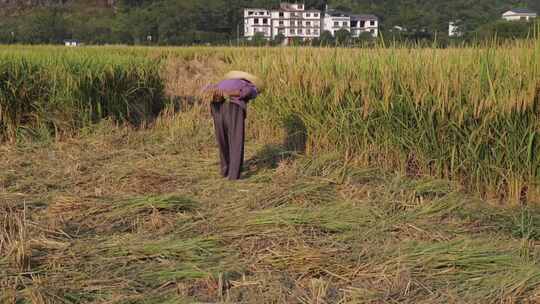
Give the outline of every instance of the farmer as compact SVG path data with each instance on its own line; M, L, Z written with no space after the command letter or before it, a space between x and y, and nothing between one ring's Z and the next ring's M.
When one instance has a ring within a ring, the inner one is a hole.
M231 71L224 76L223 80L216 84L210 86L205 90L211 101L211 110L214 122L216 137L219 148L221 175L231 180L239 180L244 158L244 145L245 123L247 103L256 97L263 88L263 82L257 77L246 72L238 71Z

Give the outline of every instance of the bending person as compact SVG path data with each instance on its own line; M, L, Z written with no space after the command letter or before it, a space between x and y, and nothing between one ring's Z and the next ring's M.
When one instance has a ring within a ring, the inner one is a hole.
M263 87L262 81L257 77L249 73L238 71L231 71L225 75L223 80L218 83L207 88L207 92L211 95L211 111L213 116L216 139L219 147L220 165L220 171L223 177L226 177L231 180L236 180L240 179L244 158L245 122L247 106L249 101L257 97Z

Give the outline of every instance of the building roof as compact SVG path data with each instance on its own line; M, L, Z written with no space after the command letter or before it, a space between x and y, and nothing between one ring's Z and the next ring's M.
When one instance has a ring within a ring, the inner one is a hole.
M280 5L280 9L288 11L292 10L293 11L303 11L305 7L303 3L297 3L281 2ZM298 6L301 6L301 8L298 8Z
M374 15L370 14L362 14L360 15L351 15L351 20L358 21L376 20L378 20L378 17Z
M512 12L518 14L535 14L537 13L533 11L525 8L516 8L508 11L508 12Z
M327 11L326 9L326 14L331 16L334 17L349 17L350 15L344 12L332 9L328 9Z

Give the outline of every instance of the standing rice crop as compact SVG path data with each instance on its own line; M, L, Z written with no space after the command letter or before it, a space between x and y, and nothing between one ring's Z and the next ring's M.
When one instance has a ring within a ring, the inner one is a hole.
M254 105L254 124L261 120L259 127L269 126L268 133L294 115L301 119L309 139L308 152L315 154L320 150L335 149L366 164L386 167L412 176L429 175L459 180L471 189L516 204L535 196L540 180L540 72L538 62L540 42L519 42L494 48L394 49L379 48L371 49L281 49L237 50L228 57L234 67L250 69L266 78L269 85L268 91Z
M164 86L159 74L159 59L148 59L142 56L72 52L34 49L17 51L0 51L0 137L13 141L22 133L51 132L57 135L75 130L83 126L106 117L111 117L117 120L140 123L157 114L164 105L163 90Z
M243 69L259 75L268 82L267 90L251 105L249 115L254 135L266 139L282 136L306 139L305 150L313 155L325 149L340 152L346 157L371 166L379 166L413 176L430 175L459 181L470 189L499 200L521 203L540 195L540 40L531 40L480 47L462 47L445 49L404 47L361 49L331 48L92 48L75 51L46 47L25 47L0 49L0 135L11 140L24 129L71 130L109 116L122 120L139 121L163 107L163 88L182 88L182 95L189 98L188 84L174 83L190 77L163 77L163 62L176 65L171 70L191 73L189 64L183 69L176 67L184 62L208 62L220 67L207 70ZM282 134L276 129L295 134Z

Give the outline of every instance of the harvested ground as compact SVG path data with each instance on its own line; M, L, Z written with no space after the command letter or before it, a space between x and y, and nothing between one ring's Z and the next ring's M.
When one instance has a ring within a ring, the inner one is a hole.
M535 208L504 209L491 206L449 182L430 178L397 176L374 168L362 168L331 153L308 157L287 151L280 145L249 140L245 178L237 183L219 178L217 154L209 133L190 137L170 131L130 130L105 124L76 138L50 143L32 143L0 147L0 303L183 303L204 302L269 303L540 303L540 215Z

